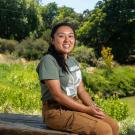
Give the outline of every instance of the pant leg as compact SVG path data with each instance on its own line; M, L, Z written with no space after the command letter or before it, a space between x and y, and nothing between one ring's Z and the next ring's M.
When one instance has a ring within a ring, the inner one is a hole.
M112 133L112 129L110 125L102 120L96 118L84 113L67 110L61 109L57 109L53 108L55 109L49 109L45 111L47 112L42 114L45 115L45 122L48 126L49 127L53 129L64 131L68 131L74 133L82 135L113 135Z
M114 135L119 135L119 126L117 121L110 117L111 116L106 115L105 119L102 120L107 123L107 125L108 123L110 127L111 126L113 134ZM77 97L76 101L80 103L82 103Z
M110 117L111 116L106 115L105 119L102 120L104 121L110 125L112 129L113 135L119 135L119 127L118 122Z

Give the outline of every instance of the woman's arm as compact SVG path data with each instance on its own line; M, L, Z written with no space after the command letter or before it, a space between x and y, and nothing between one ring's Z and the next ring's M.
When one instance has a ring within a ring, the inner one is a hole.
M54 99L55 100L62 105L63 105L75 111L86 113L93 116L101 119L104 118L104 113L95 109L95 108L81 104L75 101L71 98L64 94L61 89L59 80L46 80L43 82L45 82L49 89Z
M90 107L92 111L92 115L99 118L102 117L106 116L105 115L102 111L102 109L97 106L94 101L93 102L89 94L87 93L89 92L86 92L83 82L81 81L80 85L78 86L77 93L79 98L83 103L85 105Z
M83 82L81 81L78 87L77 92L79 99L81 99L81 101L82 101L84 105L89 106L90 106L94 103L91 98L89 94L86 92Z
M59 80L45 80L45 82L51 93L54 99L55 100L62 105L63 105L73 110L81 112L88 113L89 109L88 107L79 103L75 101L71 98L67 96L67 95L63 93L61 89Z

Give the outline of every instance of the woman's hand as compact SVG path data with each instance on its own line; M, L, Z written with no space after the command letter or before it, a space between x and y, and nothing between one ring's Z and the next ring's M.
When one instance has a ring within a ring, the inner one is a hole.
M101 110L102 109L96 106L89 106L88 109L88 114L97 118L102 119L106 116L105 115L103 111Z

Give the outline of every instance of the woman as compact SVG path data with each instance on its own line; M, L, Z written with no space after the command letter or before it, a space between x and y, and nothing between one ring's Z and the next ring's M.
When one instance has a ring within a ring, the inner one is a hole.
M53 27L51 34L51 44L46 55L42 58L37 68L38 73L41 85L42 98L43 104L43 115L44 121L50 128L63 131L67 131L83 135L92 135L90 134L99 135L119 135L119 129L117 123L113 119L108 116L98 107L94 103L89 95L85 90L82 80L81 73L78 62L74 58L68 55L73 49L75 45L75 32L73 28L70 24L66 23L60 23Z

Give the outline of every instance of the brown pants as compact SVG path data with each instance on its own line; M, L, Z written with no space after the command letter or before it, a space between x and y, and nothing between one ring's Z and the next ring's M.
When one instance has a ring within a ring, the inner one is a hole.
M105 119L99 119L84 113L73 111L59 105L60 106L56 106L50 107L47 103L43 105L43 115L44 121L48 126L50 128L63 131L66 131L82 135L118 135L119 133L119 128L117 122L110 117L108 116L105 117Z

